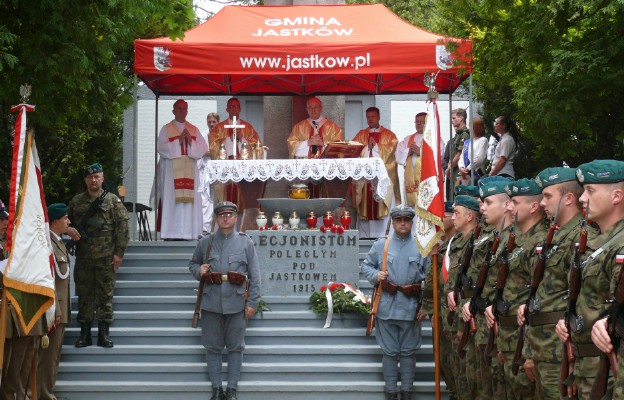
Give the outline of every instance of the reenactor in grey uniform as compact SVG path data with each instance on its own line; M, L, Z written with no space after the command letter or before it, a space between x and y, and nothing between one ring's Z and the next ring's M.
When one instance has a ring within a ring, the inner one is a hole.
M459 277L460 270L467 248L477 226L480 207L478 200L472 197L464 195L458 195L455 199L453 218L453 222L457 232L454 236L447 251L441 251L441 255L445 261L441 264L448 266L448 277L442 290L444 294L444 301L450 309L456 312L458 307L455 303L454 292L456 281ZM455 398L471 400L469 387L466 378L466 358L460 358L455 350L460 342L457 334L459 323L459 313L456 313L450 326L447 320L447 315L440 315L444 325L444 335L450 343L451 350L445 361L452 370L456 390Z
M8 303L8 316L4 322L6 326L6 336L0 392L0 400L25 400L32 366L36 359L41 342L41 338L44 333L43 324L39 318L27 336L23 330L16 311L11 303ZM6 231L8 220L8 211L0 201L0 260L5 261L8 256L6 249ZM0 284L3 277L0 272Z
M579 399L589 398L589 394L599 368L600 350L609 350L610 341L605 340L605 322L603 317L607 314L622 264L624 252L624 162L612 160L596 160L579 166L576 171L577 178L584 190L580 200L590 219L597 224L601 234L595 238L589 238L582 266L582 283L576 307L576 314L582 318L582 330L569 332L563 320L558 321L556 332L563 342L570 336L577 357L574 366L574 375ZM622 385L618 382L613 398L622 398ZM613 378L609 377L609 386L613 385ZM594 332L592 336L592 328L597 321ZM620 379L622 371L617 375Z
M397 400L399 392L398 383L399 372L401 377L401 400L411 400L415 376L416 354L421 345L421 324L416 321L416 313L417 305L420 300L421 284L425 277L429 264L429 258L421 256L411 234L411 230L415 213L414 209L403 206L393 207L390 214L395 232L388 238L387 271L382 270L386 238L376 240L361 265L361 270L365 278L373 285L381 284L382 289L376 319L376 339L382 350L382 365L385 384L386 400Z
M561 399L559 386L560 372L563 353L561 344L554 330L556 323L563 318L567 303L568 277L574 253L575 244L578 240L580 221L583 217L579 200L583 190L576 180L576 169L557 167L544 169L536 176L535 181L542 191L542 200L540 204L548 218L556 218L557 230L550 248L541 250L547 252L543 277L536 293L534 304L530 309L529 321L524 320L525 304L522 304L518 310L518 324L528 324L526 340L523 353L525 371L529 377L535 379L537 391L536 398L547 400ZM588 225L592 238L597 233L596 229Z
M218 229L215 233L203 237L199 242L189 263L189 268L195 279L204 281L201 308L202 343L205 348L209 375L212 385L212 400L237 400L237 388L245 345L244 337L246 328L246 321L255 314L260 298L260 276L259 261L251 238L245 234L236 231L237 207L233 202L224 201L217 204L214 209ZM222 363L222 353L224 346L227 350L228 385L224 394L221 375Z
M493 306L497 308L499 314L498 321L498 332L497 345L499 361L503 362L506 396L508 400L517 399L521 400L534 398L535 392L535 385L522 370L516 376L512 372L512 365L514 354L518 340L519 328L517 316L518 307L527 301L532 275L532 269L537 261L538 253L538 245L542 244L547 232L548 227L545 221L543 211L539 205L542 197L541 191L534 180L524 178L519 180L508 183L505 189L511 200L507 205L507 209L514 215L516 232L515 247L507 256L508 264L508 272L501 299L486 309L485 314L488 326L490 330L494 324Z
M475 248L469 269L468 274L474 286L478 279L478 275L495 238L493 232L497 231L500 237L500 244L497 253L492 257L486 281L481 298L492 301L497 274L498 256L505 245L512 220L512 213L505 208L510 199L505 190L505 186L511 180L501 177L481 178L479 184L482 203L480 208L485 224L480 237L475 243ZM477 330L474 336L470 336L466 349L466 374L468 383L474 394L473 398L480 399L505 398L503 370L496 357L490 359L484 354L489 334L484 315L485 307L480 307L475 317L470 313L469 306L474 289L465 289L462 295L462 306L461 313L464 322L468 322L471 318L475 318ZM460 322L460 329L463 333L465 325ZM483 300L477 303L486 304Z
M128 242L128 213L122 202L116 195L102 191L104 175L101 164L95 163L86 168L84 172L84 180L87 187L86 191L75 196L68 205L68 216L78 229L70 228L68 233L76 242L76 261L74 276L79 305L77 318L81 326L80 336L76 343L76 347L85 347L92 345L91 332L91 325L94 318L99 320L98 327L98 346L109 348L114 346L109 336L109 326L113 319L113 307L112 303L117 271L119 270Z
M40 350L39 354L37 380L37 392L39 400L56 400L54 393L64 335L66 326L71 320L70 281L69 277L70 271L70 260L68 252L60 236L68 231L70 221L67 215L67 206L62 203L54 203L47 207L50 226L50 235L54 254L55 268L55 312L54 331L49 334L49 344L48 348Z

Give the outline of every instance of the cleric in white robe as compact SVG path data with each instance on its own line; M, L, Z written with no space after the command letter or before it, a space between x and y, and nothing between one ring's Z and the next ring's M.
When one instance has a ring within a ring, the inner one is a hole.
M186 121L188 106L184 100L178 100L174 105L173 112L175 119L163 126L158 136L157 149L160 156L156 180L158 185L156 203L159 208L159 224L162 239L196 239L203 231L202 205L199 171L197 167L197 160L201 159L208 150L208 146L197 127Z

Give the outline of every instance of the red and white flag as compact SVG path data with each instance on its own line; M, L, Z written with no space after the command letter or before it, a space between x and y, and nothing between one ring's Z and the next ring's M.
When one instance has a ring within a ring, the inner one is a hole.
M430 99L428 105L426 124L421 151L421 181L418 188L418 195L415 209L416 213L416 243L421 254L427 255L435 244L437 244L443 232L444 204L444 192L440 153L440 124L436 99Z
M54 320L54 262L49 229L49 224L41 177L40 164L33 133L27 130L27 111L34 111L34 106L21 104L12 108L12 112L19 112L15 126L14 144L12 164L12 174L10 186L9 221L7 232L7 247L10 252L4 275L4 283L6 294L16 311L23 329L27 334L45 313L49 328Z

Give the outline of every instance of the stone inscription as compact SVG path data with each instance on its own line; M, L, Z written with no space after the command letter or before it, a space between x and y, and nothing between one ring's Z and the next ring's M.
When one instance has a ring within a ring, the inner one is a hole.
M299 231L246 231L253 241L259 258L262 282L262 295L267 296L291 296L295 295L308 296L330 281L337 282L347 282L357 285L359 278L359 243L357 230L349 230L341 235L321 232L317 230L303 230Z

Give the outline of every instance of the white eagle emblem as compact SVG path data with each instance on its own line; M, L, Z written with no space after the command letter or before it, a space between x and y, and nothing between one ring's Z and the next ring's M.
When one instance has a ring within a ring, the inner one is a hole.
M162 72L169 70L172 66L170 55L171 50L167 48L159 46L160 47L154 47L154 65L156 69Z

